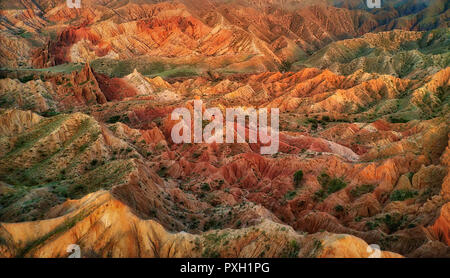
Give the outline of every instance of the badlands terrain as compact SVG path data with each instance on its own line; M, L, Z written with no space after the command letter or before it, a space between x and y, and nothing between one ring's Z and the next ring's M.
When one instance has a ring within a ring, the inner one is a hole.
M0 257L68 257L67 246L79 244L82 257L347 257L366 258L375 254L370 244L381 247L380 257L450 257L450 2L445 0L385 0L381 9L369 9L360 0L187 0L165 1L139 0L81 0L81 8L68 8L65 0L0 1ZM173 109L184 107L192 110L194 100L202 100L205 108L278 108L280 112L279 152L272 155L260 155L261 143L207 144L175 144L171 137Z

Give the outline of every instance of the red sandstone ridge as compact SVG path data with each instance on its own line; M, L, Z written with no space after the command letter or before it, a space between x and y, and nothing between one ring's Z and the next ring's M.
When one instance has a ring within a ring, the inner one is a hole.
M105 75L101 74L95 74L96 79L102 92L105 96L108 101L117 100L121 100L128 97L136 96L138 93L136 89L131 86L125 81L120 78L110 78Z
M448 228L449 228L450 224L449 219L450 221L450 204L448 203L442 207L441 210L439 217L432 226L429 227L430 230L437 239L447 244L448 245L450 245L450 232Z
M103 256L109 254L114 257L157 257L162 258L199 257L213 249L222 257L233 257L237 255L220 245L215 247L209 240L213 232L194 235L183 233L170 234L155 221L138 219L123 203L118 201L105 191L87 196L79 201L67 202L52 212L61 213L69 211L62 216L49 221L36 223L35 233L18 235L15 231L28 229L27 223L5 224L0 225L0 233L1 237L11 234L6 239L8 243L24 242L36 240L45 235L53 228L61 227L65 223L77 219L75 224L57 234L58 242L49 240L48 244L35 249L30 252L24 252L9 245L0 245L1 257L10 257L24 255L28 257L60 257L65 255L65 246L75 241L80 241L81 246L90 246L92 254ZM265 247L264 237L271 237L278 234L278 230L286 227L270 221L265 221L253 228L233 230L223 234L223 239L228 241L239 257L251 258L265 250L267 257L275 257L290 251L289 243L293 241L305 246L299 255L303 257L314 256L334 258L357 257L368 257L367 244L363 241L351 236L342 235L336 236L325 233L318 235L316 240L323 242L323 249L318 250L312 245L305 244L311 241L311 237L296 234L291 228L281 236L275 238L278 248L269 248ZM389 252L382 252L381 256L387 258L397 258L402 256ZM94 231L105 233L106 238L100 241L96 238Z
M40 50L35 52L32 65L43 67L57 65L66 62L87 62L101 57L125 59L138 57L142 55L173 58L174 62L179 63L178 57L187 57L196 64L199 57L210 60L210 64L221 65L225 70L234 71L250 70L255 71L276 70L286 61L292 62L300 58L304 58L313 52L337 40L359 37L376 29L387 30L400 26L389 24L397 18L389 18L354 9L338 8L321 3L316 5L301 4L297 1L292 1L292 8L288 9L278 3L254 5L244 1L235 1L231 4L220 1L181 1L156 3L148 2L118 4L113 1L100 2L92 0L85 2L81 9L70 9L63 4L48 6L46 2L35 8L41 11L37 14L28 10L19 16L15 16L16 10L4 13L8 20L0 26L6 29L19 25L32 27L29 31L36 32L49 29L57 35L48 42L42 41ZM36 5L30 1L23 1L22 5L28 7ZM51 26L46 20L54 22L56 26Z

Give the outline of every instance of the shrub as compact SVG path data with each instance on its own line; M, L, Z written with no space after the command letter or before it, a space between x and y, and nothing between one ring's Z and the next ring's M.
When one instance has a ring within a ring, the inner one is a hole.
M167 175L167 173L168 169L164 166L162 166L157 172L157 174L161 177L166 177Z
M279 67L279 71L283 73L288 72L289 72L292 66L292 62L287 61L283 61L281 65Z
M34 79L34 76L33 75L29 75L27 76L26 76L19 78L19 81L22 83L26 83Z
M341 205L336 205L334 208L335 211L338 212L343 212L344 211L344 207Z
M296 191L290 191L286 193L284 197L286 200L292 200L296 195Z
M119 121L121 117L120 115L114 115L116 116L112 116L105 122L110 123L115 123Z
M329 195L340 190L346 187L347 184L345 182L338 178L334 178L329 182L327 190Z
M408 178L411 183L414 175L414 173L413 172L408 172L410 173L407 173Z
M403 201L407 199L413 198L418 195L418 192L413 190L403 189L399 189L401 190L395 190L391 193L390 198L391 201Z
M382 220L386 225L391 233L395 232L405 225L407 221L407 217L406 215L394 214L392 217L390 214L386 214L384 218Z
M330 181L330 177L329 175L325 173L321 173L317 178L318 182L322 185L322 187L326 186L329 182Z
M318 123L319 123L317 119L312 118L308 118L307 121L309 123L311 123L311 130L316 130L318 127Z
M364 185L358 186L353 188L350 192L351 195L356 198L368 193L373 192L375 188L375 186L374 185L366 184Z
M202 254L202 257L207 258L220 258L220 253L218 251L214 250L212 250L208 247L207 247Z
M393 123L405 123L409 122L409 120L402 118L396 118L391 116L389 119L390 122Z
M53 109L48 109L50 110L47 110L43 112L40 113L41 116L46 117L50 117L55 116L60 114L59 112Z
M290 258L297 258L300 250L300 246L298 242L295 240L291 240L288 245L288 246L285 247L281 255L281 257Z
M314 193L314 195L313 199L316 201L323 201L327 196L326 192L322 189L319 190Z
M303 178L303 172L302 170L298 170L298 171L294 173L294 182L296 186L298 186L302 180Z
M376 222L374 222L368 221L370 222L366 222L365 226L366 224L366 226L369 230L373 230L379 226L380 225Z
M343 180L339 178L335 178L331 179L329 175L325 173L321 173L317 178L318 182L322 185L322 189L316 192L315 191L314 197L313 197L315 201L322 201L328 197L328 195L336 192L346 187L348 185Z
M211 189L208 183L202 183L201 185L201 189L204 191L210 191Z
M23 38L31 38L32 34L23 30L21 30L21 31L18 35Z

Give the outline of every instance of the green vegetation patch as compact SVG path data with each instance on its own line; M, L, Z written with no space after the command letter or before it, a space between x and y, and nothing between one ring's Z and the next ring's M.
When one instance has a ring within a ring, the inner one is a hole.
M353 188L350 192L350 194L353 196L351 197L357 198L365 194L373 192L376 187L374 186L376 185L366 184L364 185L358 186Z
M220 256L219 252L217 250L220 246L225 245L226 245L230 242L226 239L230 236L228 232L215 232L205 235L204 239L205 239L204 245L205 245L202 255L202 257L209 258L219 258Z
M131 161L123 160L115 160L117 161L112 161L98 167L84 175L73 181L73 183L67 188L68 194L71 198L79 198L89 193L103 189L107 189L116 184L120 184L125 175L130 172L133 166Z
M282 258L297 258L300 250L300 244L295 240L291 240L285 247L282 252L281 255Z
M298 171L294 173L294 182L295 186L298 186L301 182L303 178L303 172L302 170L298 170Z
M324 173L321 173L317 178L318 182L322 187L323 188L314 193L314 197L313 197L315 201L322 201L328 197L329 195L339 191L347 186L347 184L343 179L339 178L331 178L328 174Z
M295 191L290 191L285 194L284 198L287 200L291 200L296 196L297 192L294 190Z
M391 193L390 198L391 201L404 201L404 200L416 197L418 194L418 192L414 190L402 189L398 189L400 190L395 190Z
M25 150L33 146L37 141L43 137L47 136L63 123L68 117L68 115L59 115L46 121L42 121L39 125L30 132L22 135L18 138L14 147L4 158L8 158Z

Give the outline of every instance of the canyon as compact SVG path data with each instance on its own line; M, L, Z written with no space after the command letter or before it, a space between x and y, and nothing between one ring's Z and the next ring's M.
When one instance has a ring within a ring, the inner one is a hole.
M444 0L414 1L393 0L381 9L370 10L358 1L308 1L196 0L154 1L83 0L81 9L69 9L63 1L45 0L0 2L0 257L68 257L67 247L72 244L80 245L82 257L99 258L109 257L184 258L202 257L291 258L369 258L373 243L381 247L380 258L450 258L450 59L449 2ZM215 107L225 114L227 108L279 109L279 151L273 154L261 154L262 142L224 143L175 143L170 133L179 121L171 118L172 112L179 107L194 112L194 103L200 99L203 109Z

